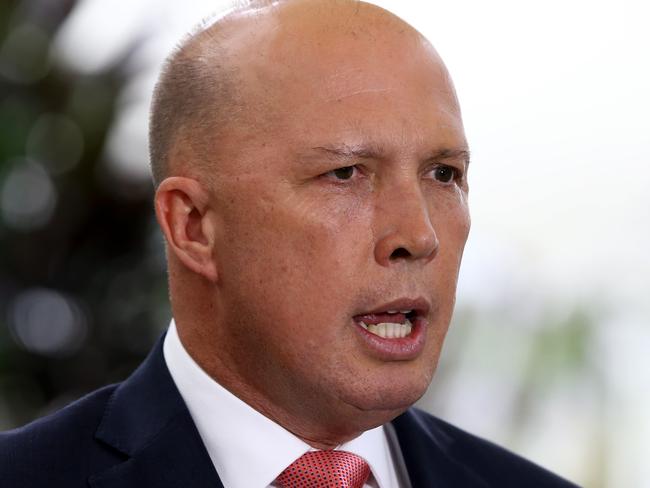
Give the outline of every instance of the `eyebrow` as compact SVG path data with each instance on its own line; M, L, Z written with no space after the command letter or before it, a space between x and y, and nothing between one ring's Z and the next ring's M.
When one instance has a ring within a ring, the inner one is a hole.
M380 160L386 158L385 153L380 147L376 146L342 144L338 145L318 146L311 149L327 153L337 158L344 159L371 159ZM424 160L429 161L436 161L448 159L462 159L468 167L470 163L470 152L467 148L456 149L444 148L435 150Z
M434 152L427 160L435 161L448 159L463 160L468 167L471 161L471 157L469 149L444 149Z
M363 145L354 145L342 144L340 145L336 145L320 146L312 148L312 149L330 154L338 158L344 158L348 159L352 158L365 159L384 159L383 155L384 151L378 147Z

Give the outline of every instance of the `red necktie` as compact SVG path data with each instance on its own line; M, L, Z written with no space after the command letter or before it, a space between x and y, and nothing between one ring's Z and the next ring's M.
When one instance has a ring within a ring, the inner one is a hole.
M283 488L362 488L370 473L369 466L363 458L349 452L328 450L326 451L315 451L306 453L294 462L277 477L276 483Z

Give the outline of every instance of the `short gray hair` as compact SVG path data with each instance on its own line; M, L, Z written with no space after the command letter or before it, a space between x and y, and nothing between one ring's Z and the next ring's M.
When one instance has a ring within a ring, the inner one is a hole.
M223 27L230 16L261 9L277 7L293 0L241 0L234 3L231 8L204 21L188 36L166 60L154 92L150 116L149 136L150 164L155 187L174 170L169 166L173 156L172 152L179 144L190 145L194 161L184 163L209 165L218 155L218 138L223 135L224 129L229 123L238 121L245 104L239 88L241 81L237 63L227 48L228 35ZM357 0L338 0L339 4L360 5Z
M220 20L207 27L203 24L185 39L166 60L155 88L150 114L149 135L150 162L153 179L156 186L169 174L172 151L178 143L189 144L200 151L201 147L196 147L214 138L221 128L234 114L236 106L237 69L230 60L220 32Z

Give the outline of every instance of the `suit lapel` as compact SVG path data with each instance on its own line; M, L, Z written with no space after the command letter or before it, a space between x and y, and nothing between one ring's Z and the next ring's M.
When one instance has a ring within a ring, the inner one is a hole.
M127 460L91 477L88 481L93 488L137 488L144 487L169 488L181 486L190 486L194 488L223 488L215 469L188 411L171 377L164 361L161 339L145 362L123 383L115 390L108 403L101 423L95 436L98 441L126 455Z
M185 486L195 488L224 488L198 435L188 435L195 427L189 416L175 418L152 443L123 463L90 479L90 485L94 488L140 488L144 487L167 488L175 488Z
M487 484L451 456L451 446L452 440L432 423L428 423L413 410L409 409L392 422L413 488L456 488L460 486L464 488L486 488Z

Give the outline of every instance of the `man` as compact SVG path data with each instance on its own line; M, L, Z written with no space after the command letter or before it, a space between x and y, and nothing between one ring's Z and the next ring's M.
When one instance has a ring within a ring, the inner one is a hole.
M467 201L469 153L454 88L442 61L429 43L409 25L378 7L350 0L291 0L248 4L190 37L168 62L156 90L151 119L151 150L157 218L166 239L173 321L165 337L142 366L122 384L100 390L49 417L1 437L0 486L22 487L281 487L352 486L381 487L567 486L571 484L508 452L409 407L424 393L432 378L453 309L457 275L470 224Z

